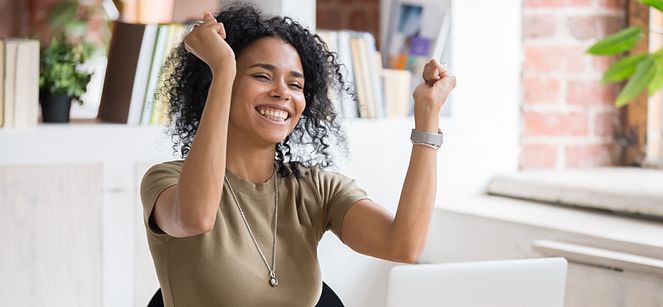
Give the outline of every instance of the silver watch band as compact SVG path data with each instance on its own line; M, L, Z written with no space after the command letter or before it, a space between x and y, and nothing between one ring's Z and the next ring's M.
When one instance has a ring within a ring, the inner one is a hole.
M437 133L431 133L412 129L410 139L413 145L425 145L434 149L439 149L443 143L443 134L439 128Z

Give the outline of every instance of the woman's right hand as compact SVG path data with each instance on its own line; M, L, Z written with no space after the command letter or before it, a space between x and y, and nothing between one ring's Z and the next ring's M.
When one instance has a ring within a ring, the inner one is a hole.
M232 49L225 41L226 33L223 24L216 21L212 14L208 12L204 15L202 23L195 27L183 40L185 49L206 63L214 74L222 70L235 73L236 69L235 55Z

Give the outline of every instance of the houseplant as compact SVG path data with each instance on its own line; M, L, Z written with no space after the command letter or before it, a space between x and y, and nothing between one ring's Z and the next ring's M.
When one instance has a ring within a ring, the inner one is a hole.
M616 98L615 103L616 107L621 107L627 104L642 92L647 90L650 97L663 87L663 48L652 53L645 52L641 54L626 56L611 65L603 75L602 82L607 83L621 82L627 80L626 84ZM604 38L590 47L586 52L592 55L602 56L619 55L631 49L641 40L642 34L640 28L632 26ZM640 0L641 3L663 12L663 0Z
M43 122L68 122L70 109L72 99L81 104L80 96L85 92L87 85L91 78L92 74L79 69L78 66L86 61L91 54L93 47L89 44L83 43L75 45L66 40L62 34L53 38L47 47L41 49L40 56L40 75L39 79L40 99L40 104L42 108L42 116Z

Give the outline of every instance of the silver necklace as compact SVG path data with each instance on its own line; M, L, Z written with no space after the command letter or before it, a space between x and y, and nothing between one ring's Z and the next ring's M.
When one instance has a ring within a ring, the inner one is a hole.
M276 241L278 221L278 204L279 200L278 187L278 176L276 176L276 172L275 170L273 176L275 195L274 213L273 222L274 225L273 232L272 265L269 265L257 241L249 224L231 185L226 174L224 175L224 179L229 188L229 189L245 225L255 246L268 270L269 276L269 282L272 287L276 287L278 284L278 280L275 273L276 253Z

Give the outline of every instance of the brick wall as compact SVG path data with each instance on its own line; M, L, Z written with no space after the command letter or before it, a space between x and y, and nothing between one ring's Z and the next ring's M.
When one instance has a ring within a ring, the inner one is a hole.
M344 29L371 32L375 38L379 49L380 4L380 0L317 0L316 5L316 27L319 29L339 30Z
M523 48L524 60L522 68L522 122L520 167L524 169L545 168L570 168L612 165L617 161L619 150L614 136L618 129L618 112L612 104L620 88L616 86L605 86L599 83L603 71L613 62L614 58L597 58L586 55L584 50L600 38L619 30L626 25L626 0L523 0Z

